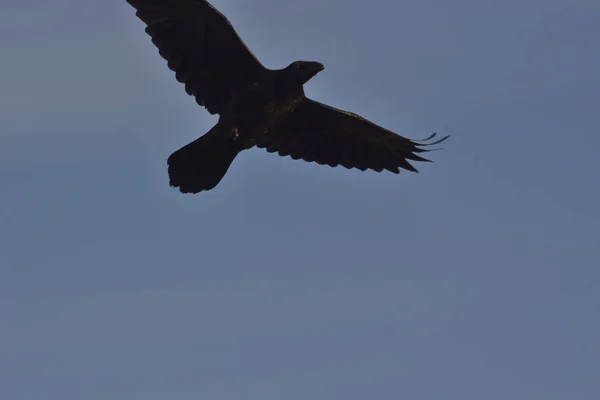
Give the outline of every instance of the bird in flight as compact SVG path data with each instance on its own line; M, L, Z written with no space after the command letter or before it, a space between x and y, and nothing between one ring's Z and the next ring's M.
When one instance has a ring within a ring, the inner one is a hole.
M136 9L136 14L146 25L145 30L175 76L185 87L186 92L210 113L220 115L217 124L202 136L171 154L167 160L170 185L185 193L197 193L213 189L222 179L239 152L255 147L263 148L272 153L325 165L378 171L387 170L397 174L401 169L418 172L408 161L431 161L417 155L430 150L424 148L441 142L449 136L433 141L436 133L421 141L413 141L375 124L359 115L338 109L306 97L302 86L325 68L321 63L313 61L296 61L282 69L268 69L257 59L240 38L227 18L206 0L125 0Z

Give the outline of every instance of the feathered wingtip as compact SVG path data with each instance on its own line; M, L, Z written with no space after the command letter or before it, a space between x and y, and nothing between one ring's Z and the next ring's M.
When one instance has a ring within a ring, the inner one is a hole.
M437 136L437 132L433 132L431 135L424 139L418 140L413 140L414 145L415 143L415 148L412 152L419 153L442 150L444 148L428 149L424 149L421 147L427 147L435 145L441 143L450 137L450 135L445 136L432 142L429 142Z
M426 138L421 140L410 140L414 146L409 155L405 155L406 159L414 161L423 162L432 162L431 160L419 156L416 154L421 153L441 150L444 148L429 149L421 148L438 144L448 139L450 135L445 136L432 142L429 142L437 136L437 132L435 132ZM412 169L408 169L414 172L419 172L414 166Z

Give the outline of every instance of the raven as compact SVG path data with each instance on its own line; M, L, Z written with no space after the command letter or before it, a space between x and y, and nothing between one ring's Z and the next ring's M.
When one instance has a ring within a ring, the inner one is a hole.
M416 154L428 151L422 147L440 143L449 136L430 143L436 133L421 141L413 141L381 127L356 114L337 109L308 98L304 95L303 85L325 68L321 63L312 61L296 61L282 69L269 69L263 66L242 41L227 18L206 0L125 0L136 9L136 14L146 25L146 31L178 81L184 84L186 92L210 113L220 115L217 124L204 135L171 154L167 160L170 185L185 193L196 193L212 189L221 181L238 153L255 146L280 155L335 167L341 165L347 168L370 169L379 172L386 170L397 173L402 169L418 172L407 160L430 161Z

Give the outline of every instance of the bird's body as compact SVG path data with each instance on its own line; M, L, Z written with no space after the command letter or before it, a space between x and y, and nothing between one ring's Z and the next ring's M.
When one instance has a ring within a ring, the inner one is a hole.
M206 0L126 0L137 10L136 15L147 24L146 31L178 80L185 85L186 92L210 113L219 115L219 122L202 137L174 152L168 159L170 184L185 193L196 193L214 188L221 180L239 152L256 146L281 155L332 166L342 165L347 168L370 169L377 171L388 170L398 174L400 168L416 171L406 160L429 161L414 154L427 151L419 147L441 142L419 144L383 128L355 114L336 109L307 98L302 86L324 68L320 62L297 61L282 69L274 70L265 68L244 44L226 18Z
M261 82L254 82L249 85L233 98L226 110L221 116L219 123L235 131L237 135L231 136L242 143L246 149L252 147L258 142L269 134L272 128L292 113L295 107L304 97L302 86L290 87L286 84L285 73L270 75Z

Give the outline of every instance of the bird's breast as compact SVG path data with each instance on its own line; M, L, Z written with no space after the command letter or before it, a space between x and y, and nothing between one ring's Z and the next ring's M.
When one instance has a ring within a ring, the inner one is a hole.
M290 97L286 98L276 98L254 103L253 107L246 109L247 113L238 113L235 117L235 121L233 125L238 129L240 140L249 143L255 143L275 129L294 109L300 99L296 97Z

